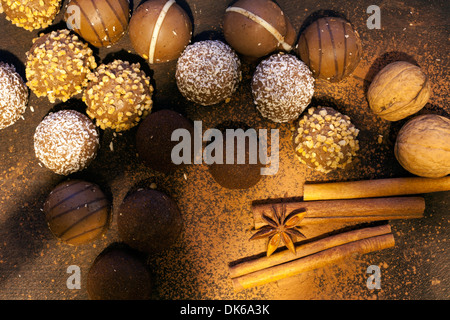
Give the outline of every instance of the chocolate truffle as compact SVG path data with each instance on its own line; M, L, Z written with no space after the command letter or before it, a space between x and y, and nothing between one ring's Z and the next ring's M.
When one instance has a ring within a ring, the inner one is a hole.
M334 109L329 107L320 107L316 108L309 108L307 114L302 117L297 123L297 127L294 133L294 144L296 154L300 162L319 172L328 173L339 168L343 169L352 162L359 149L359 143L357 139L359 132L351 122L349 117L340 113Z
M151 114L140 124L136 136L136 145L139 156L147 166L157 171L165 173L172 173L184 164L175 164L172 160L172 149L180 142L171 140L173 132L178 129L184 129L189 131L192 138L194 135L194 130L192 122L177 112L169 110L162 110Z
M181 233L182 225L182 221L181 214L177 205L170 197L160 191L149 189L141 188L127 195L120 207L117 219L118 229L120 239L134 249L147 253L157 253L170 247L177 239Z
M51 231L59 240L71 245L79 245L88 243L98 238L107 230L110 219L110 202L98 185L90 182L79 180L70 180L59 184L52 190L43 206L46 220Z
M0 61L0 130L10 126L16 122L26 111L28 100L28 90L22 78L16 71L14 66L4 63Z
M32 31L36 29L42 29L48 27L53 21L60 10L62 0L14 0L16 1L8 0L1 0L0 3L3 7L4 12L6 15L6 19L10 21L15 25L23 28L29 31Z
M259 58L267 55L277 50L291 51L296 38L296 34L288 18L276 3L270 0L239 0L231 6L226 9L223 24L224 35L227 42L238 52L246 56Z
M63 29L43 35L33 40L34 44L27 53L26 74L28 80L27 85L38 97L47 96L50 102L54 103L58 99L64 102L70 98L82 92L83 88L87 85L87 75L97 66L91 49L74 34L71 34L69 30Z
M229 99L236 90L242 77L240 60L234 51L226 44L218 40L206 40L191 44L187 47L178 60L176 68L176 82L179 90L186 99L204 106L214 105L225 100Z
M209 165L208 168L211 175L218 184L227 189L247 189L252 187L260 181L261 177L261 168L263 167L258 160L258 155L252 154L256 157L256 161L251 161L250 138L247 137L239 143L238 139L235 136L226 130L223 133L223 159L222 163L214 163ZM234 158L231 160L227 159L227 149L232 141L234 138ZM244 160L242 164L237 162L239 157ZM242 146L242 141L245 141L245 146Z
M361 42L358 33L349 22L341 18L335 17L324 17L316 20L305 29L300 36L297 49L300 59L304 61L311 69L315 77L328 80L331 82L336 82L340 81L352 73L356 68L360 60L362 49Z
M188 15L174 0L149 0L140 5L134 13L130 21L129 31L129 35L132 45L136 52L151 64L160 63L176 60L191 40L192 32L192 24Z
M96 47L109 47L114 44L122 38L127 30L130 17L130 7L129 0L69 0L66 6L66 10L64 18L67 23L68 28L73 30L85 40Z
M151 298L152 288L152 283L151 274L141 254L125 246L117 244L113 244L102 251L94 261L88 272L87 279L87 292L90 300L147 300Z
M67 175L85 169L92 161L96 157L99 146L99 137L95 126L88 117L74 110L62 110L57 112L48 114L37 127L34 136L34 147L36 156L47 168L60 175Z
M112 129L118 132L128 130L134 127L151 112L153 103L152 99L153 87L150 83L150 79L141 69L139 63L131 64L127 61L115 60L112 63L100 65L96 71L88 75L89 82L83 94L83 100L87 105L87 114L96 121L96 125L104 130L108 128Z
M253 77L251 86L255 105L262 116L278 123L288 122L298 118L300 114L304 111L309 104L314 93L314 79L307 65L293 55L278 53L271 56L260 63L257 67Z

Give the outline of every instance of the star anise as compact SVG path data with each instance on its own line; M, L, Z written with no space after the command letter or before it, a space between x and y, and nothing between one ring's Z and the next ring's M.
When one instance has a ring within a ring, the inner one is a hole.
M296 252L294 243L297 237L302 238L307 238L298 230L300 229L299 224L307 213L305 209L294 210L286 216L286 204L281 204L281 210L277 210L276 205L272 205L273 212L272 217L268 216L264 211L261 218L268 224L259 229L249 240L252 240L265 238L269 238L267 248L267 256L270 256L279 246L281 242L293 253L295 254Z

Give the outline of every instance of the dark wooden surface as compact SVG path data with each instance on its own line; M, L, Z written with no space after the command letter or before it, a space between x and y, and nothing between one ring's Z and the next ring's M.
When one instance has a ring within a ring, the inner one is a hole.
M317 81L313 105L329 105L348 115L360 130L361 156L352 167L327 175L315 173L295 160L291 143L290 124L277 125L263 119L253 106L249 86L256 62L243 62L244 78L238 90L229 103L210 107L201 107L183 100L177 89L174 78L175 62L163 65L149 66L133 53L127 36L114 46L97 52L100 62L117 58L140 61L153 80L155 109L170 108L181 112L191 119L203 121L203 130L216 127L225 122L245 122L250 128L280 128L280 168L277 175L264 177L256 186L247 190L228 190L215 183L205 165L192 165L169 176L154 173L143 165L136 156L135 129L115 136L109 130L102 133L102 147L96 160L87 170L73 176L95 181L111 196L114 214L127 192L133 188L154 183L177 201L183 214L184 228L177 243L166 252L147 258L154 277L154 299L446 299L450 298L448 238L449 192L444 192L426 195L426 210L424 219L391 222L396 244L394 248L354 258L339 264L238 293L233 291L227 268L230 262L265 251L265 241L248 241L253 223L250 208L252 201L301 196L304 181L333 181L406 176L410 175L400 167L393 156L393 146L396 134L405 120L394 123L383 121L371 114L365 96L368 85L376 72L389 62L406 59L418 63L430 77L433 91L430 101L420 113L434 113L449 116L448 93L449 5L446 0L378 1L381 11L381 30L371 30L366 27L367 8L373 1L305 1L278 0L279 4L290 18L296 31L321 10L328 10L342 14L354 24L360 34L364 47L362 61L351 77L337 84ZM31 94L29 107L23 119L0 133L0 299L87 299L86 274L93 260L105 247L119 240L114 216L111 227L104 237L93 243L77 247L69 246L53 238L45 222L41 209L46 196L57 183L65 179L40 166L34 155L33 136L35 128L46 114L54 108L68 107L83 108L78 96L65 105L52 105L45 99ZM221 39L221 21L229 0L188 0L179 2L189 11L194 23L194 40ZM0 60L13 63L23 76L25 55L38 31L30 32L14 26L0 13ZM82 282L81 290L69 290L66 285L68 265L77 265L81 268ZM381 270L381 290L369 290L366 286L366 268L377 264ZM339 229L339 225L305 228L304 233L309 237ZM62 27L60 13L52 28ZM383 142L378 143L379 134Z

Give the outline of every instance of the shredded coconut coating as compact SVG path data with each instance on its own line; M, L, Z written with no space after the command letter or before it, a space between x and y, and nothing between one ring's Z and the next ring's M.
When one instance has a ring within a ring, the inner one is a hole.
M10 126L15 123L18 119L22 117L26 110L28 101L28 89L20 75L16 72L15 67L0 61L0 130Z
M34 44L27 54L26 75L28 80L27 84L32 91L39 97L46 96L52 104L58 99L64 102L81 92L88 82L87 75L91 73L97 66L93 52L86 43L82 42L76 34L71 34L69 30L63 29L46 34L33 40Z
M220 41L216 40L207 40L188 45L178 60L176 71L176 79L178 88L181 93L187 100L206 106L213 105L228 99L236 90L242 78L241 65L239 58L232 48Z
M31 31L48 27L53 21L60 10L62 0L0 0L1 4L6 15L6 19L10 21L15 25L23 28L29 31Z
M74 110L63 110L48 115L37 127L34 136L34 147L36 156L47 168L60 175L67 175L85 169L96 156L99 148L99 136L95 126L88 117Z
M262 116L278 123L288 122L297 119L310 103L314 92L314 79L307 65L293 55L289 54L278 53L271 56L260 63L257 67L252 80L252 91L255 105Z
M108 128L112 129L118 132L128 130L134 127L151 112L153 104L152 97L153 91L153 87L150 83L150 79L140 68L140 63L130 64L128 61L116 60L106 65L100 65L96 71L87 77L90 81L83 95L83 101L88 105L87 113L90 118L96 121L96 125L104 130Z

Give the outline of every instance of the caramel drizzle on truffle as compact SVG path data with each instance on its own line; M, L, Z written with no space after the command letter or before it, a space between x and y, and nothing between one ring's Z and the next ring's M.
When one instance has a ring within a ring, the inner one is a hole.
M327 18L325 18L326 23L328 31L329 31L330 39L332 44L334 57L335 71L335 76L333 76L333 80L334 79L339 77L339 71L337 54L336 49L333 33L330 26L329 22Z
M156 48L157 40L158 37L163 23L166 16L170 8L175 2L175 0L170 0L166 2L166 3L163 7L159 15L154 27L150 43L149 52L149 61L150 63L154 63L154 57Z
M94 27L92 23L90 21L86 13L83 9L83 7L78 4L78 0L72 0L72 3L73 1L75 5L77 5L84 17L88 23L90 27L95 34L97 38L103 47L103 42L97 31Z
M292 48L289 44L285 42L285 38L269 23L262 18L247 10L239 7L228 7L225 12L233 12L241 14L258 24L265 28L268 32L272 34L277 41L281 44L284 50L288 51L292 50Z

